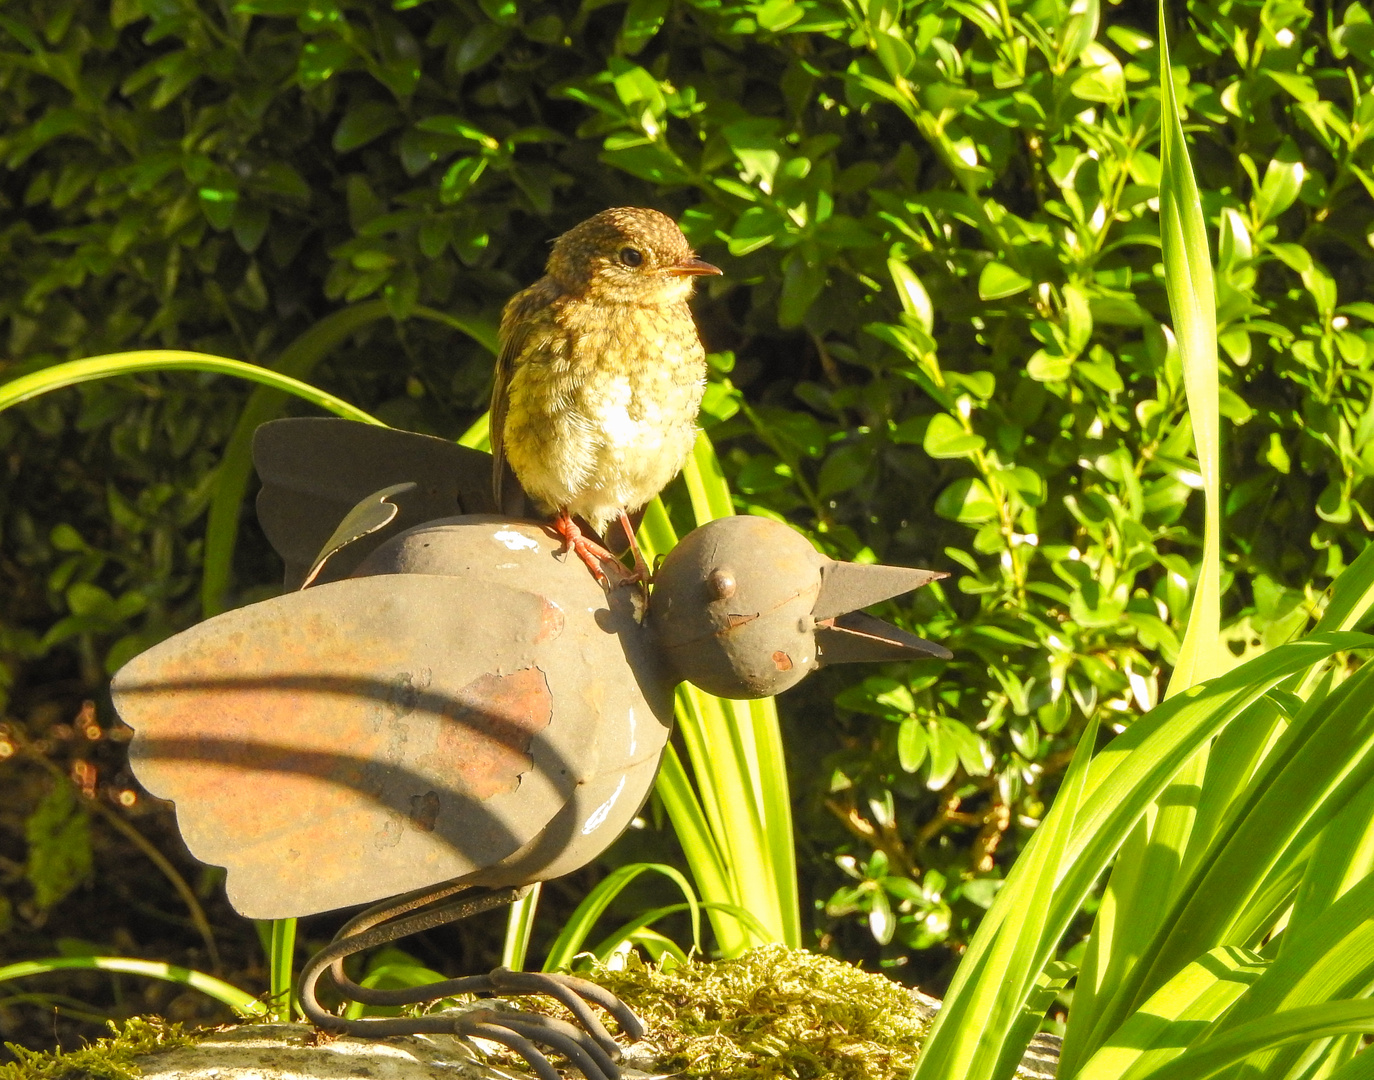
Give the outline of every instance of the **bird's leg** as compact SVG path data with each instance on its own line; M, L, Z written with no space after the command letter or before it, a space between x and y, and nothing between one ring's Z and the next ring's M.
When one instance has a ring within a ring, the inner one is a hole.
M615 571L619 584L639 580L631 571L627 570L611 552L585 535L565 508L559 510L552 523L554 529L564 541L563 553L574 552L591 571L598 581L609 588L611 584L605 568L609 564Z
M562 1080L539 1046L559 1051L588 1080L620 1080L619 1047L587 1004L594 1003L613 1015L631 1042L643 1037L643 1025L627 1006L602 986L572 976L517 972L500 967L490 974L456 978L416 987L387 990L364 988L346 977L342 961L358 952L513 901L528 888L470 889L452 883L436 888L423 889L374 905L345 925L331 944L307 961L298 985L299 1004L309 1020L324 1031L361 1037L442 1033L481 1038L502 1043L523 1057L541 1080ZM346 1019L325 1011L316 998L316 984L326 969L345 997L366 1004L389 1006L415 1004L463 994L550 995L569 1009L578 1024L522 1011L482 1008L409 1017ZM431 907L461 892L457 900Z
M619 512L619 520L627 538L634 561L633 575L629 580L637 582L646 587L652 580L652 575L637 542L634 529L625 511L622 508Z

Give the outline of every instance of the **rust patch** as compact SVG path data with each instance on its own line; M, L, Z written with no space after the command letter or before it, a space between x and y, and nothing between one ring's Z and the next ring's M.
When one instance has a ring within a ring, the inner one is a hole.
M543 643L558 637L563 631L565 624L565 615L561 608L551 601L541 597L542 601L539 625L534 639L535 643Z
M788 654L781 650L772 653L772 660L776 668L780 671L789 671L793 669L793 664Z
M411 810L410 817L413 825L419 830L426 833L434 831L441 808L440 799L435 791L431 790L422 795L414 795L410 796Z
M552 719L553 701L544 673L534 666L505 675L484 674L463 687L443 714L435 754L459 774L469 795L482 801L502 792L516 790L520 775L534 765L529 751L534 735L545 728Z

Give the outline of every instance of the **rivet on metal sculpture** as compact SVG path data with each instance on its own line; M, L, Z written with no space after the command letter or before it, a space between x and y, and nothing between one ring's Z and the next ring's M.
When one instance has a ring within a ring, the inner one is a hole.
M187 848L203 862L226 867L229 901L245 917L276 920L374 902L305 966L298 993L307 1016L323 1030L369 1035L440 1032L479 1036L510 1045L546 1080L558 1078L539 1046L562 1052L589 1080L618 1078L618 1048L586 1002L606 1008L632 1040L643 1030L624 1003L584 979L503 970L400 991L366 990L343 975L345 956L513 900L532 884L572 872L597 857L626 828L649 794L672 724L672 689L685 679L720 697L751 698L779 693L822 664L951 655L857 609L945 576L931 571L838 563L785 524L755 516L719 519L689 533L661 564L645 614L636 588L603 589L545 525L496 515L487 484L490 457L439 439L339 420L273 421L258 430L253 454L263 485L257 504L264 531L287 565L285 595L219 615L146 651L117 672L112 689L116 710L133 730L130 763L149 793L173 801ZM580 1026L512 1010L349 1021L321 1009L314 988L326 968L347 998L394 1006L466 993L551 994L568 1006Z

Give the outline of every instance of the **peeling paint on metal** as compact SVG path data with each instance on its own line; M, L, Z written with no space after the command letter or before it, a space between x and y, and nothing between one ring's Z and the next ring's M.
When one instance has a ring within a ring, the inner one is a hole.
M581 830L583 835L588 835L602 825L607 819L610 812L625 786L626 777L622 775L616 788L609 798L590 815Z
M493 538L511 551L528 550L537 550L539 546L538 541L515 530L501 530L493 533Z

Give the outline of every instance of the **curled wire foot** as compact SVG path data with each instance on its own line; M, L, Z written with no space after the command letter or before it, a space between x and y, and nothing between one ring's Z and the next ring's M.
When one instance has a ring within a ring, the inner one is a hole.
M563 1055L587 1080L620 1080L620 1048L590 1006L596 1005L614 1017L630 1042L644 1035L643 1024L621 1000L599 985L573 976L515 971L501 967L485 975L459 977L421 986L384 990L363 987L345 976L344 958L413 933L510 902L523 893L525 889L461 890L448 886L417 892L379 904L351 920L330 945L316 953L304 966L297 990L302 1011L320 1030L360 1037L448 1033L491 1040L506 1046L521 1056L542 1080L561 1080L541 1046ZM485 1008L412 1017L346 1019L324 1010L316 996L318 980L327 972L345 998L365 1004L392 1006L423 1003L461 994L486 994L506 997L542 994L558 1000L573 1016L576 1023L522 1011Z
M588 1080L621 1080L621 1071L615 1060L586 1032L567 1022L539 1014L514 1011L480 1009L465 1013L453 1020L453 1033L498 1042L517 1052L542 1080L560 1080L559 1075L541 1049L541 1045L560 1053Z

